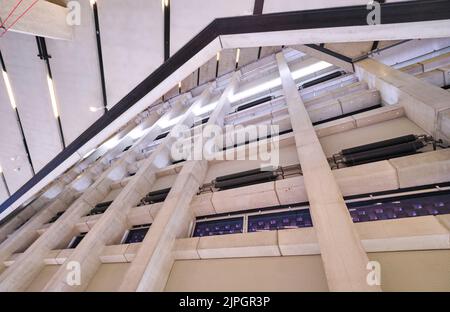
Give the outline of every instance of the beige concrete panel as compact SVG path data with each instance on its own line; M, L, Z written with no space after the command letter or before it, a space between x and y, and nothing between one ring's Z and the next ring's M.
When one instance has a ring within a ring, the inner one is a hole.
M194 212L196 216L203 216L215 214L216 212L214 208L212 203L212 199L213 193L204 193L206 194L195 195L190 205L191 209L193 209Z
M45 265L42 269L37 275L27 288L26 291L33 292L41 291L54 274L56 273L60 266L58 265Z
M344 196L363 194L374 192L379 192L389 190L394 190L399 188L399 184L395 168L386 160L367 164L334 170L333 173Z
M198 237L193 237L191 238L183 238L177 239L174 245L174 249L173 253L176 260L181 260L200 259L200 257L197 251L197 249L199 242L200 238Z
M213 193L212 202L217 213L221 213L257 208L280 205L275 192L275 182L268 182L249 186L227 190ZM257 193L258 197L253 195Z
M110 291L108 292L117 291L118 287L123 280L126 276L127 269L129 268L129 263L110 263L106 264L101 264L98 269L94 276L90 281L88 287L87 285L86 291L91 292Z
M306 190L304 184L304 180L303 176L296 177L285 179L275 181L275 187L277 196L279 200L280 205L284 205L289 204L307 202L308 200Z
M420 62L421 63L423 67L425 72L430 71L439 67L445 66L450 64L450 53L446 53L439 56Z
M124 255L127 261L128 262L132 262L134 259L141 246L142 243L130 243L132 244L128 244L128 247L125 252Z
M338 99L341 104L343 114L346 114L381 104L381 98L379 90L370 90L368 91L364 91L351 94L347 96L341 97Z
M356 128L356 123L353 117L345 117L340 119L332 121L315 126L314 127L316 131L318 138L320 138L334 134L347 131Z
M394 252L372 253L369 254L370 260L380 262L381 266L381 286L384 291L450 291L450 272L448 269L450 266L450 250L427 250L423 251Z
M415 75L420 74L424 72L423 66L421 63L417 63L415 64L409 65L400 69L401 71L411 75Z
M317 238L314 228L310 227L308 228L281 230L278 231L278 243L280 251L282 256L301 255L315 255L320 254L320 249Z
M246 257L280 256L280 251L278 247L277 231L268 231L266 232L261 232L237 234L223 235L217 236L201 237L198 244L198 253L201 259L221 258Z
M150 213L154 220L157 216L157 215L163 206L164 203L162 201L161 203L157 203L150 205L149 209Z
M436 69L437 70L434 70L417 75L416 77L433 85L440 87L444 87L445 85L445 73L441 71Z
M330 100L325 102L318 105L314 105L314 109L312 106L308 107L308 113L310 118L312 122L317 122L328 119L338 116L342 115L342 110L340 102L336 100Z
M136 225L147 224L152 223L154 219L150 212L150 206L152 205L144 205L146 206L141 206L133 208L130 211L127 215L127 221L129 225Z
M11 266L21 254L22 253L15 253L11 255L9 259L3 261L4 266L7 267Z
M320 256L278 257L262 257L252 258L230 259L186 260L176 261L172 269L164 291L328 291L326 280Z
M450 172L450 150L439 150L435 151L388 160L396 168L398 175L400 186L402 188L435 183L446 182L449 180Z
M374 124L394 119L399 118L405 115L403 107L396 105L388 105L381 108L374 110L357 114L352 116L356 123L357 127L365 127Z
M74 251L74 249L62 249L55 258L57 264L63 264L66 260Z
M450 246L450 235L448 230L433 216L425 216L423 217L406 218L394 220L387 220L370 222L356 223L355 226L361 238L364 247L367 252L413 250L436 249L448 249Z
M44 263L47 265L55 265L59 264L57 260L58 254L62 251L60 250L51 250L48 254L46 258L44 259Z
M114 245L106 246L104 247L100 256L100 259L102 263L113 263L128 262L124 255L128 247L128 244L123 244L119 245Z
M448 215L441 215L435 216L438 221L445 227L450 231L450 215L446 214Z

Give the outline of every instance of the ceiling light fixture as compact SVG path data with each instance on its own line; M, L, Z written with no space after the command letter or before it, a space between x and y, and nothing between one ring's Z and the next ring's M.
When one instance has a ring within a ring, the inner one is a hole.
M216 60L219 61L220 59L220 52L217 52L216 56Z
M103 142L103 147L104 147L109 150L110 149L114 148L119 142L120 140L116 137L114 137L110 139L104 143Z
M275 88L281 85L281 79L280 77L264 82L256 86L230 96L229 100L233 103L238 101L255 95L273 88ZM313 73L327 68L332 66L332 64L322 61L310 65L302 68L301 68L291 73L292 78L295 80L304 77Z
M240 49L239 47L236 51L236 58L235 63L239 63L240 53Z
M11 106L15 110L17 106L16 105L15 99L13 94L12 89L7 72L3 70L3 77L6 87L7 91Z
M144 129L143 129L141 125L139 126L138 126L129 132L127 135L129 137L133 140L135 140L143 136L147 131Z
M83 156L83 159L85 159L91 155L96 151L96 149L92 149L92 150L88 152L88 153Z
M91 112L96 112L104 109L104 107L100 107L90 106L89 109Z
M217 106L218 102L219 101L216 101L209 104L199 107L195 107L193 110L194 115L199 116L211 111Z
M47 79L50 95L51 102L54 115L55 119L59 117L59 114L56 99L53 82L49 75L47 75Z
M159 126L163 129L170 127L176 124L180 121L184 114L182 114L178 116L173 118L169 119L171 117L167 116L163 118L159 121L158 122L158 126Z
M318 62L313 64L297 70L291 73L292 78L295 80L304 77L313 73L327 68L332 66L333 65L329 63L324 61L320 61Z

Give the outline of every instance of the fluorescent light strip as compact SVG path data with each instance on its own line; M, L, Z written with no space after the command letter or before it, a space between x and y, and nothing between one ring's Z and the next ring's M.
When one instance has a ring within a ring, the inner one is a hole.
M299 69L291 73L293 79L296 80L298 79L327 68L332 66L333 65L324 61L320 61L318 62L313 64L309 66L302 68Z
M143 136L147 131L144 129L143 129L141 125L137 127L130 131L127 135L129 137L133 140L135 140Z
M176 124L180 121L184 114L182 114L178 116L171 119L169 119L169 116L167 116L159 121L158 123L158 127L159 126L163 129L170 127Z
M268 90L277 87L281 85L281 80L278 76L278 78L273 79L238 93L230 96L229 99L232 103L252 96ZM301 68L291 73L292 78L295 80L304 77L313 73L327 68L332 66L332 64L322 61L310 65L302 68Z
M193 109L193 113L197 116L199 116L211 111L217 106L218 102L219 101L216 101L209 104L205 105L201 107L197 107Z
M238 48L236 52L236 58L235 63L239 63L240 55L240 49Z
M11 85L9 79L8 74L3 69L3 76L7 91L11 106L15 110L17 106L16 105L15 99L13 94Z
M52 107L55 119L59 117L59 114L56 99L53 82L51 78L47 74L47 79L50 95Z
M110 149L111 149L116 146L119 142L120 140L116 137L114 137L110 139L104 143L103 143L102 147L103 147L109 150Z

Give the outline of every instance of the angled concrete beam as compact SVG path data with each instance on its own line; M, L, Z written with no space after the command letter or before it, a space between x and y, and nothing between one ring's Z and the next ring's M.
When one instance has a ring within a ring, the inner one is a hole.
M407 117L428 133L436 138L450 143L450 93L443 89L423 81L418 78L383 64L373 59L366 59L355 64L356 72L360 79L366 81L370 87L377 88L380 92L384 101L389 104L398 104L403 106Z
M302 169L305 186L310 206L310 211L318 239L325 271L330 291L381 291L379 286L369 286L366 280L368 272L366 268L369 261L361 243L338 185L334 177L306 109L297 89L289 68L282 52L276 55L281 79L297 147L297 152Z
M174 260L173 248L176 239L188 235L189 227L193 222L195 215L190 206L191 201L198 191L203 182L208 169L208 160L203 159L189 161L184 165L169 193L161 209L153 223L127 273L127 278L122 282L119 291L162 291L166 285ZM231 104L229 98L237 89L241 72L236 72L227 87L222 94L217 105L211 115L207 125L216 125L223 126L225 117L231 109Z
M170 162L170 149L175 139L176 124L169 134L150 156L145 160L138 171L121 191L111 204L73 252L66 260L66 263L73 261L80 263L81 272L82 276L81 285L75 286L68 285L66 281L67 271L63 265L50 280L44 288L45 291L81 291L85 289L101 264L101 253L105 246L109 245L118 240L128 228L128 223L127 216L130 210L138 204L141 198L151 191L153 185L157 178L156 173L159 167L167 166ZM177 122L177 125L191 125L194 121L193 109L197 104L201 103L209 96L211 89L207 89L194 104L189 107L186 113L182 112L184 109L184 102L186 98L181 99L179 103L162 117L156 125L160 133L164 128L164 122L177 117L181 111L184 115L181 120ZM132 150L139 149L147 146L156 137L152 135L140 141Z

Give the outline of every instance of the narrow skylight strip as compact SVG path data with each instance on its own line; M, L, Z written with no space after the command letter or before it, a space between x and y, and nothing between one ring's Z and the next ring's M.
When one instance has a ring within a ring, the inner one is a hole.
M205 105L201 107L197 107L193 109L193 113L197 116L199 116L209 112L213 110L217 106L218 102L219 101L216 101L209 104Z
M307 76L315 72L317 72L330 67L333 65L329 63L324 61L320 61L318 62L303 68L301 68L291 73L293 79L296 80L303 77Z
M47 74L47 79L49 90L51 101L54 117L57 118L59 117L59 114L56 99L53 82L51 78Z
M3 70L3 76L7 91L11 106L15 110L17 106L16 105L16 104L12 89L7 72Z
M274 79L267 81L243 91L237 93L230 96L230 101L233 103L238 101L255 95L260 93L277 87L281 85L281 80L279 77ZM304 77L313 73L327 68L332 66L332 64L322 61L310 65L302 68L301 68L291 73L293 79L296 80L300 78Z

